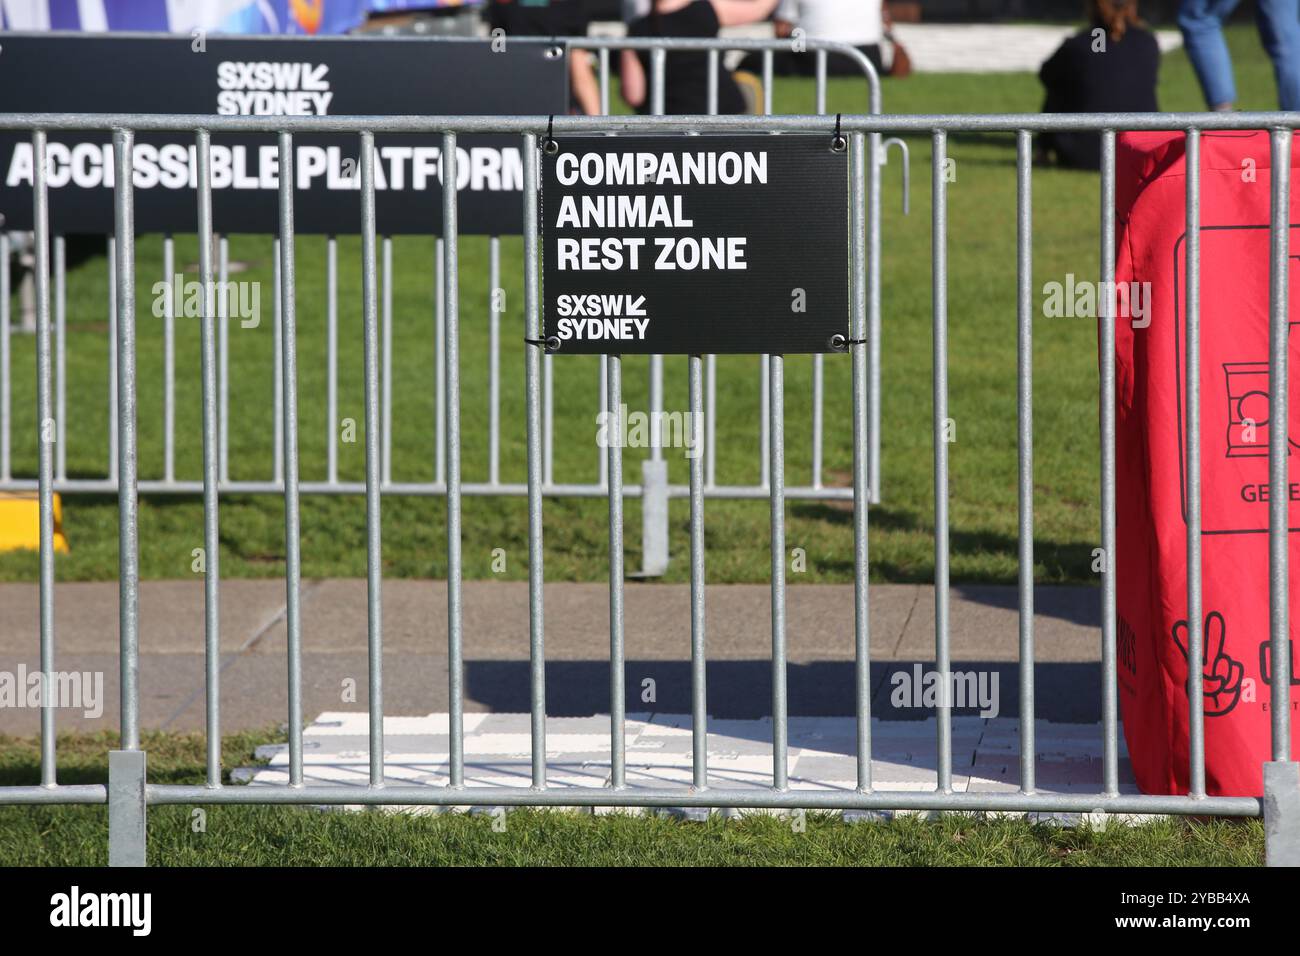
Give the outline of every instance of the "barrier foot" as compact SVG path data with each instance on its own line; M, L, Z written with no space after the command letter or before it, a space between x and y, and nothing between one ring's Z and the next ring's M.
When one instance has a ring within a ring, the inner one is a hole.
M1264 764L1264 819L1266 843L1266 865L1270 867L1300 866L1300 762L1273 761Z
M109 826L109 865L113 867L142 867L146 865L146 804L145 800L146 756L143 751L118 751L109 751L108 804Z
M641 578L660 577L666 572L669 561L669 544L668 469L666 459L642 461L642 563L640 573L632 576Z

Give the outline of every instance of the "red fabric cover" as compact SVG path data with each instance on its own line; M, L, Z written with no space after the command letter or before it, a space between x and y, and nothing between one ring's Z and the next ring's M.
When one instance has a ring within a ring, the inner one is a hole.
M1268 563L1268 458L1268 330L1270 143L1268 132L1236 131L1201 135L1201 385L1203 610L1205 615L1204 699L1207 788L1211 795L1261 795L1262 763L1270 758ZM1185 147L1182 133L1124 133L1117 139L1117 283L1150 282L1150 326L1139 329L1124 315L1117 320L1117 568L1119 692L1125 735L1136 779L1143 793L1187 793L1189 776L1186 633L1185 412ZM1300 323L1300 228L1291 226L1290 316ZM1300 422L1300 335L1295 335L1290 349L1290 418ZM1291 461L1291 529L1300 529L1300 459ZM1300 592L1300 547L1293 533L1290 550L1290 593ZM1290 223L1300 222L1300 181L1293 152ZM1294 719L1300 694L1293 677L1289 701ZM1300 604L1292 597L1292 634L1300 616Z

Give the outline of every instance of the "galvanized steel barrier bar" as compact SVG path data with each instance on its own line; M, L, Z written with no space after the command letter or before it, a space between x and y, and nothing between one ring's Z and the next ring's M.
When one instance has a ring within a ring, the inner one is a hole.
M1115 538L1116 532L1115 499L1116 466L1115 459L1115 326L1114 301L1107 293L1099 310L1100 321L1100 420L1102 591L1101 627L1103 758L1103 790L1108 795L1118 794L1118 697L1116 640L1117 618L1115 567ZM1115 261L1115 131L1109 127L1101 132L1100 260L1101 264L1100 289L1114 289Z
M1029 132L1020 129L1016 134L1017 158L1017 278L1018 536L1019 661L1020 757L1021 792L1028 794L1035 790L1035 725L1034 668L1023 664L1034 660L1033 433L1033 361L1032 338L1033 314L1032 233L1032 138Z
M360 138L360 148L363 314L364 334L365 446L367 552L367 607L370 780L372 786L383 786L384 780L382 669L382 550L381 445L389 433L387 423L381 424L380 393L380 356L376 280L376 225L373 133L363 132ZM336 432L335 417L330 417L331 443ZM335 368L331 361L331 388L336 387L334 380ZM331 340L337 331L331 327ZM330 248L333 253L334 242L331 237Z
M48 196L43 153L50 130L111 130L116 162L116 333L121 619L122 751L111 755L109 785L62 786L55 781L53 712L42 713L42 785L0 788L0 803L109 803L111 860L121 863L144 862L144 808L150 804L356 804L897 809L1260 815L1266 800L1204 794L1202 714L1194 712L1189 744L1193 764L1188 795L1123 795L1118 789L1114 592L1114 314L1103 314L1101 328L1101 536L1107 566L1102 598L1104 769L1098 794L1042 793L1034 785L1032 741L1032 438L1030 132L1037 130L1092 130L1103 134L1101 279L1114 280L1114 142L1116 129L1182 130L1195 160L1200 130L1271 128L1273 159L1270 251L1270 397L1275 414L1286 408L1287 356L1288 157L1296 113L940 116L846 116L841 121L851 149L851 311L855 605L855 688L859 745L856 789L791 791L786 770L784 522L783 359L768 359L770 500L772 543L773 787L722 791L709 788L706 731L703 522L708 476L698 460L690 471L693 761L693 787L680 790L628 787L624 754L622 456L616 442L607 451L610 564L611 777L609 787L549 788L546 782L542 534L544 444L540 350L530 346L527 358L530 650L533 779L530 787L464 786L460 535L461 469L455 149L458 134L496 133L520 136L525 153L525 327L533 338L540 330L537 263L537 138L547 130L547 117L281 117L0 115L0 129L30 131L37 160L35 195L40 426L53 411ZM936 656L941 672L948 669L946 415L948 361L945 181L941 171L950 135L973 131L1012 132L1017 150L1017 362L1022 692L1027 696L1019 793L962 793L952 790L950 708L939 711L937 787L931 791L880 791L871 784L867 520L870 489L870 338L871 296L869 170L880 135L896 132L930 134L934 145L934 452L936 508ZM302 761L299 495L308 484L299 479L295 259L292 180L293 136L326 131L353 133L361 139L364 334L365 352L370 781L367 787L305 786ZM287 571L290 779L287 787L221 787L217 698L217 504L221 483L220 369L214 317L209 136L233 130L277 136L281 170L278 244L282 381L282 425ZM205 593L209 774L205 786L147 785L139 739L137 454L132 150L137 131L190 131L197 139L200 271L205 290L202 341L205 547L209 549ZM382 759L381 490L381 457L387 422L381 410L373 136L396 131L441 136L444 148L443 297L450 691L450 786L386 786ZM1270 431L1270 639L1273 658L1272 701L1289 701L1286 463L1285 431ZM554 133L831 132L825 116L645 117L554 117ZM54 646L52 538L53 450L42 441L38 481L42 507L41 667L52 671ZM1188 276L1192 288L1199 279L1199 175L1188 179ZM1290 759L1290 707L1272 707L1273 767ZM621 393L620 359L606 358L606 409L617 417ZM705 404L702 358L688 358L691 411ZM1188 576L1188 606L1201 604L1199 573ZM1198 541L1188 535L1189 566L1198 566ZM1189 343L1189 369L1200 365L1197 347ZM1187 399L1200 399L1193 375Z
M1200 299L1200 131L1191 129L1186 132L1186 198L1186 319L1185 363L1187 382L1186 421L1186 459L1187 465L1186 516L1188 661L1203 661L1202 569L1201 552ZM1188 667L1189 737L1189 789L1192 797L1205 796L1203 671L1200 667Z
M203 458L205 638L206 733L207 783L210 788L221 786L221 746L219 700L220 659L219 596L219 469L218 394L215 322L215 291L213 285L213 250L214 240L212 224L210 136L205 129L196 132L196 167L198 186L199 271L203 294L204 311L201 320L201 355Z

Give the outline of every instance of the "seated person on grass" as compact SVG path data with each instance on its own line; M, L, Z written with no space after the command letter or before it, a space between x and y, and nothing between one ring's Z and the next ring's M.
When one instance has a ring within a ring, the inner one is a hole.
M1048 113L1121 112L1157 112L1156 89L1160 52L1154 35L1142 25L1135 0L1088 0L1089 27L1067 39L1040 70L1040 79L1047 91L1042 111ZM1079 132L1050 132L1040 135L1038 150L1040 162L1053 158L1062 166L1089 169L1100 168L1100 133Z

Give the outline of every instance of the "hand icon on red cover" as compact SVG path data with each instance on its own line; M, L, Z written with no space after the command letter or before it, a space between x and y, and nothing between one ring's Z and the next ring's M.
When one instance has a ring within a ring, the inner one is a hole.
M1202 673L1205 716L1221 716L1231 711L1237 704L1240 696L1243 665L1228 655L1225 649L1226 627L1222 614L1213 611L1206 615L1202 646ZM1188 622L1183 620L1175 623L1172 635L1184 658L1188 658Z

